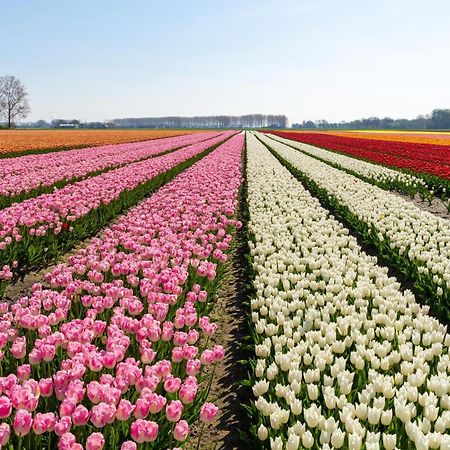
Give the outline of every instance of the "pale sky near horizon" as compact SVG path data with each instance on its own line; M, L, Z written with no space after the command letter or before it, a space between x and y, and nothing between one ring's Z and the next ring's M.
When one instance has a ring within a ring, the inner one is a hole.
M80 0L76 2L50 0L9 2L0 0L0 73L18 76L27 87L30 95L31 113L26 120L62 118L76 118L89 121L128 117L262 113L287 115L291 122L324 119L331 121L349 120L371 116L412 118L436 108L450 108L450 1L442 0L339 0L176 0L154 1Z

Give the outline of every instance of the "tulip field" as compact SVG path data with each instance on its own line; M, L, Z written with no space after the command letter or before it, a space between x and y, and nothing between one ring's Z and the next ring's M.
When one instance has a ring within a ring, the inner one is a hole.
M450 155L446 145L421 136L409 142L398 135L389 142L366 133L300 133L229 130L185 133L177 130L171 134L72 149L7 157L0 162L0 448L78 450L346 449L357 450L450 449L450 220L422 207L427 202L448 202ZM244 320L238 322L243 342L226 340L218 304L232 267L238 266L242 279L234 297ZM242 410L241 423L226 424L231 411L219 408L223 394L215 380L226 383L230 371L247 393L232 408ZM242 433L242 444L231 446L211 432L218 423L232 434ZM246 354L243 361L228 362L236 347ZM11 145L4 150L16 155Z
M448 134L434 136L434 138L421 136L403 137L396 135L383 138L383 134L376 134L365 139L363 132L359 134L347 133L299 133L273 132L277 135L337 152L347 154L354 157L388 166L402 169L417 176L421 176L437 193L448 199L450 195L450 139Z
M17 130L0 130L0 158L15 155L31 153L42 153L51 150L60 150L103 145L134 142L180 135L184 135L192 133L192 131L180 130L94 130L87 129L67 130Z

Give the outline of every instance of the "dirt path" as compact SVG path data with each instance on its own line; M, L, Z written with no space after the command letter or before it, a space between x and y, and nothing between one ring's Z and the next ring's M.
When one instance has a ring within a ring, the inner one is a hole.
M216 367L208 401L214 402L220 409L220 415L216 421L202 429L200 424L194 428L189 449L197 449L198 441L197 435L201 433L199 449L204 450L244 450L248 448L240 437L240 430L245 430L248 420L247 413L240 403L247 403L251 392L240 383L246 378L246 367L239 362L249 357L240 345L247 334L248 327L246 313L245 288L243 284L243 278L242 265L239 260L238 250L234 248L230 253L226 271L221 282L215 307L211 317L219 326L213 340L215 344L221 344L225 350L225 359Z
M450 220L450 215L447 208L442 200L438 198L434 198L430 204L428 201L423 201L417 193L413 199L409 196L395 191L391 191L400 197L412 203L419 208L425 211L427 211L435 215L444 219Z
M40 283L47 287L48 286L43 279L44 275L54 269L58 264L65 263L70 255L71 256L77 254L79 250L88 246L94 238L100 236L106 228L117 221L117 217L116 219L103 228L94 236L81 241L72 249L68 252L59 256L56 260L52 262L47 266L38 271L27 273L24 277L17 280L8 286L2 300L13 303L23 297L31 294L33 283Z

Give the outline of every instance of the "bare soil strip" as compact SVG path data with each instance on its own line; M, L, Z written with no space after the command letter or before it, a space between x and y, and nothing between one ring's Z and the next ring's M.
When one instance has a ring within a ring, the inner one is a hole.
M222 345L225 351L225 358L216 367L208 401L214 402L220 409L220 415L215 422L204 427L199 423L192 432L189 449L214 450L246 450L246 444L240 439L240 430L244 430L248 421L247 413L240 403L247 403L250 395L249 389L241 384L246 377L246 367L240 363L248 357L241 345L244 341L247 334L247 319L246 310L247 306L245 289L242 284L242 268L238 254L238 248L234 248L229 254L229 258L211 317L218 325L218 329L213 339L214 343Z
M430 202L422 200L418 194L413 198L409 196L395 191L390 191L406 200L412 202L416 206L421 209L429 212L435 215L444 219L450 220L450 215L444 202L440 198L435 198Z

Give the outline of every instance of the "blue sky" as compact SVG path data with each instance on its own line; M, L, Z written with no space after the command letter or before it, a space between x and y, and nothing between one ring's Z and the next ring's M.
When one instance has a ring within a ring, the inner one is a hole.
M334 121L372 116L411 117L429 112L436 107L450 107L450 26L450 2L446 0L339 0L146 0L13 1L0 0L0 74L12 74L22 79L30 93L31 113L27 119L77 118L91 120L144 116L263 113L287 114L291 121L326 119Z

